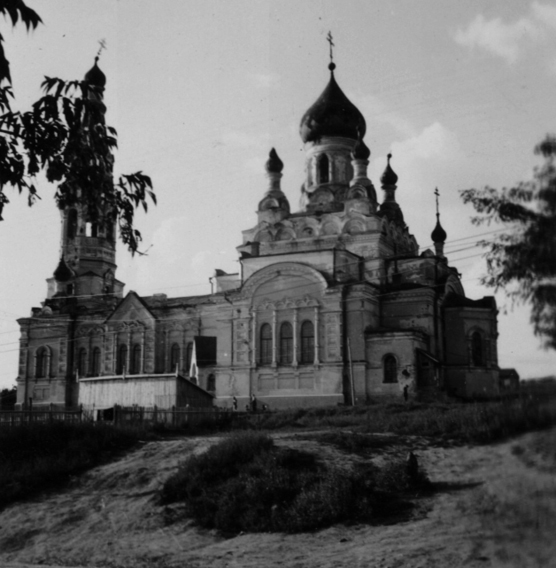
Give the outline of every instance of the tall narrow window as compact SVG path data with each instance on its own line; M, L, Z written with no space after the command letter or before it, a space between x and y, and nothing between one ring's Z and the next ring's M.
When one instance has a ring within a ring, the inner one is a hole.
M272 362L272 329L270 324L266 323L261 326L260 331L260 352L259 363L262 365L270 365Z
M77 369L79 377L84 377L87 373L87 350L84 348L80 348L78 354Z
M99 347L95 347L92 352L92 356L91 375L95 377L100 375L101 352Z
M386 383L394 383L398 382L397 373L397 363L396 359L393 355L389 354L384 357L383 364L384 377L383 382Z
M176 343L174 343L171 348L170 357L170 372L175 372L177 367L179 366L180 360L180 346Z
M107 220L105 226L105 231L106 239L110 242L114 242L114 225L113 221L109 220Z
M126 344L120 346L118 351L117 358L116 374L120 375L126 371L128 349Z
M292 325L288 322L283 322L280 328L280 340L279 347L280 345L279 356L279 363L283 365L290 365L293 361L293 330Z
M130 374L139 374L141 371L141 347L138 343L133 346L130 368Z
M314 353L314 339L315 341L314 332L314 327L312 321L303 321L301 328L301 353L300 362L303 364L309 364L313 363L315 358Z
M186 347L186 360L185 371L188 375L190 372L192 359L193 349L193 342L189 342Z
M208 377L207 380L207 391L211 391L212 392L216 390L215 375L211 373Z
M48 377L49 373L49 352L47 347L42 347L37 351L36 360L36 378L43 378Z
M480 332L477 331L472 334L471 339L471 348L472 366L485 366L483 340L482 336Z
M317 179L318 183L325 183L329 182L329 160L327 154L322 154L318 157L317 166Z
M77 232L77 211L74 209L70 209L68 213L67 222L67 235L68 239L72 239L76 236Z

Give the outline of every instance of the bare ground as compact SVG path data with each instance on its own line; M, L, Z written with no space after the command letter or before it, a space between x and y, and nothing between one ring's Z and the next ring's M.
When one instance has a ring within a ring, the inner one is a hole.
M179 520L179 507L163 507L157 504L157 493L163 482L187 455L202 451L219 438L212 437L186 438L145 443L111 463L96 468L74 479L69 487L7 508L0 513L0 567L38 565L73 567L101 566L118 568L139 567L303 567L336 568L340 567L413 568L500 567L531 568L556 566L556 433L555 429L533 433L496 445L451 448L435 447L418 438L394 439L376 454L378 461L413 449L439 490L430 497L416 499L412 517L381 525L336 526L317 532L294 535L276 534L242 534L229 538L195 527L191 522ZM306 434L276 434L276 443L316 452L323 459L348 468L351 460L364 459L346 454Z

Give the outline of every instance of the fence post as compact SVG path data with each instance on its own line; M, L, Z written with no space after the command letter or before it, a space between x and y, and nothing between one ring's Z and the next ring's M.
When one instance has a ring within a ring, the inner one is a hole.
M174 405L172 405L172 426L176 427L175 426L176 420L176 406Z
M155 404L153 408L153 422L156 426L157 422L157 405Z

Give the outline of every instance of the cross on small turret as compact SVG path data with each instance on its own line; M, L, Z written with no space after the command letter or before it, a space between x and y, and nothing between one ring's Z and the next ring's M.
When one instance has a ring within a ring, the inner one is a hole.
M102 39L98 41L99 45L100 46L96 56L97 61L100 56L101 52L105 49L106 49L106 40L104 39Z
M435 193L436 205L436 212L437 218L439 215L439 193L438 188L435 188L434 195Z
M329 48L330 58L331 64L333 61L333 48L335 45L333 42L333 38L331 32L332 31L329 31L326 39L329 43Z

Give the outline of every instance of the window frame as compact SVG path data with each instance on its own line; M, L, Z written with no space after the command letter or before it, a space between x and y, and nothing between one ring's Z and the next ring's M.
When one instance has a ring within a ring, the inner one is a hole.
M315 348L315 327L313 322L307 319L302 322L300 328L300 356L299 360L300 364L312 364L315 358L314 354ZM306 329L310 329L310 334L305 333Z
M100 376L101 366L101 349L97 346L93 348L91 356L91 376Z
M132 348L131 352L130 363L130 373L128 374L136 375L140 374L141 370L141 366L142 350L140 343L135 343Z
M259 364L262 366L268 366L272 364L273 358L273 332L271 324L266 322L260 326L259 333Z
M116 375L123 375L126 370L127 363L128 349L127 344L121 344L118 348L117 354L116 369Z
M181 348L178 342L174 342L170 348L170 372L176 372L176 367L179 369L181 358Z
M280 365L292 365L294 357L293 349L294 339L294 332L292 324L288 321L284 321L280 324L279 339L279 352L278 361ZM285 335L285 330L288 330L288 335Z
M479 330L474 330L470 336L470 359L471 366L476 367L486 367L486 354L485 343L483 333Z
M77 370L78 376L83 377L87 375L87 350L84 346L78 349L77 358Z
M394 354L390 353L384 355L382 363L383 371L383 384L394 384L398 383L398 361Z

